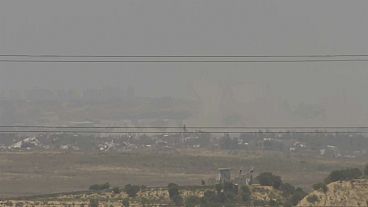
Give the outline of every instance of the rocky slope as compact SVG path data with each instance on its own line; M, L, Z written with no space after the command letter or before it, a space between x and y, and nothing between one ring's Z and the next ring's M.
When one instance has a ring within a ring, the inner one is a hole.
M0 200L0 207L67 207L71 206L76 207L86 207L91 206L91 200L98 200L99 207L122 207L123 200L127 199L130 204L129 206L137 207L152 206L150 207L167 206L175 206L170 200L167 188L153 187L148 187L143 190L135 197L130 197L124 192L119 193L105 192L95 193L97 192L79 192L43 195L24 198L4 200ZM256 206L269 206L270 201L273 201L273 203L284 202L281 192L270 187L255 185L250 186L251 196ZM213 186L189 186L181 188L180 193L184 199L191 196L202 197L207 190L214 190ZM250 205L236 200L232 205L239 206L248 206Z
M313 191L308 195L299 203L298 207L305 206L346 206L355 207L353 206L368 207L368 179L357 179L359 180L345 181L340 181L331 183L327 185L328 189L326 193L319 191Z

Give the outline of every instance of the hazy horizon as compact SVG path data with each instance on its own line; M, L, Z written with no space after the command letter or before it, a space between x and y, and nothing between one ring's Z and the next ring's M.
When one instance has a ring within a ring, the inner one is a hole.
M104 1L89 0L53 2L40 0L29 1L10 1L4 0L0 9L0 54L46 54L69 55L298 55L333 54L366 54L368 42L364 41L368 31L364 21L368 16L364 8L368 7L368 2L364 1L316 1L297 2L293 1L201 1ZM170 96L178 98L207 100L212 97L223 104L222 93L231 93L232 99L223 108L233 108L232 102L246 103L268 95L271 102L286 102L295 106L299 104L323 104L327 102L333 108L332 102L337 102L337 109L330 113L338 113L345 106L344 113L336 118L337 123L346 117L348 123L368 123L368 98L363 94L368 85L366 80L368 76L367 64L363 62L327 63L124 63L0 63L0 90L41 88L50 89L79 89L110 87L123 88L133 87L137 95L152 97ZM268 106L256 106L255 112L268 110ZM274 113L272 119L278 119Z

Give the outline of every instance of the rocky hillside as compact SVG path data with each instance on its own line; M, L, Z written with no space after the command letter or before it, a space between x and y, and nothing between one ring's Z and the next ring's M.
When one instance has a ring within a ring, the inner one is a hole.
M24 198L4 200L0 200L0 207L67 207L71 206L76 207L86 207L90 206L99 207L123 207L128 206L133 207L156 206L198 206L203 204L189 203L190 198L199 198L206 199L205 195L215 191L214 186L189 186L180 188L180 194L183 199L182 204L176 205L172 202L167 188L153 187L148 187L138 192L136 196L130 197L124 192L112 193L114 192L81 192L44 195ZM253 185L249 186L250 194L255 206L268 206L272 203L280 207L284 201L282 194L282 192L266 186ZM235 198L235 200L227 204L230 206L248 206L251 204ZM224 203L220 204L214 203L207 203L202 206L221 206L225 205Z
M300 202L298 206L349 206L354 207L352 206L368 207L368 179L357 179L350 181L339 181L331 183L327 185L328 189L324 192L320 191L313 191L308 195Z

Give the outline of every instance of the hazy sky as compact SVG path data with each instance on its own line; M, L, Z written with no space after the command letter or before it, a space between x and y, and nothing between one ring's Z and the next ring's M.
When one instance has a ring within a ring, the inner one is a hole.
M7 54L110 55L297 55L320 54L368 54L368 29L367 25L368 13L368 0L323 0L306 0L302 1L290 0L245 0L125 0L64 0L60 1L46 0L1 0L0 5L0 54ZM228 85L239 85L255 87L268 85L274 95L293 102L318 102L322 97L332 94L347 93L354 100L368 104L368 99L363 96L368 86L368 63L357 63L201 63L112 63L108 64L44 63L0 63L0 89L51 88L98 88L104 86L123 87L134 86L139 95L192 97L194 83L201 80Z

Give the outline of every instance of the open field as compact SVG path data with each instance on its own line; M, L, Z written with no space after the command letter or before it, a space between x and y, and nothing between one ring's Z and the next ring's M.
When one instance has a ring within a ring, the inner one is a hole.
M166 186L168 182L175 182L182 185L200 184L201 179L206 180L216 177L217 168L228 167L233 168L233 175L237 173L240 168L246 170L253 166L256 174L265 171L270 171L281 176L287 182L304 187L308 190L311 185L320 181L332 170L352 166L360 167L364 164L364 160L351 160L319 158L308 155L289 156L279 153L268 153L240 151L202 150L181 150L174 152L159 153L155 152L98 153L62 152L0 152L0 197L7 197L42 194L47 193L86 190L91 184L108 182L113 186L122 186L129 183L151 186Z

